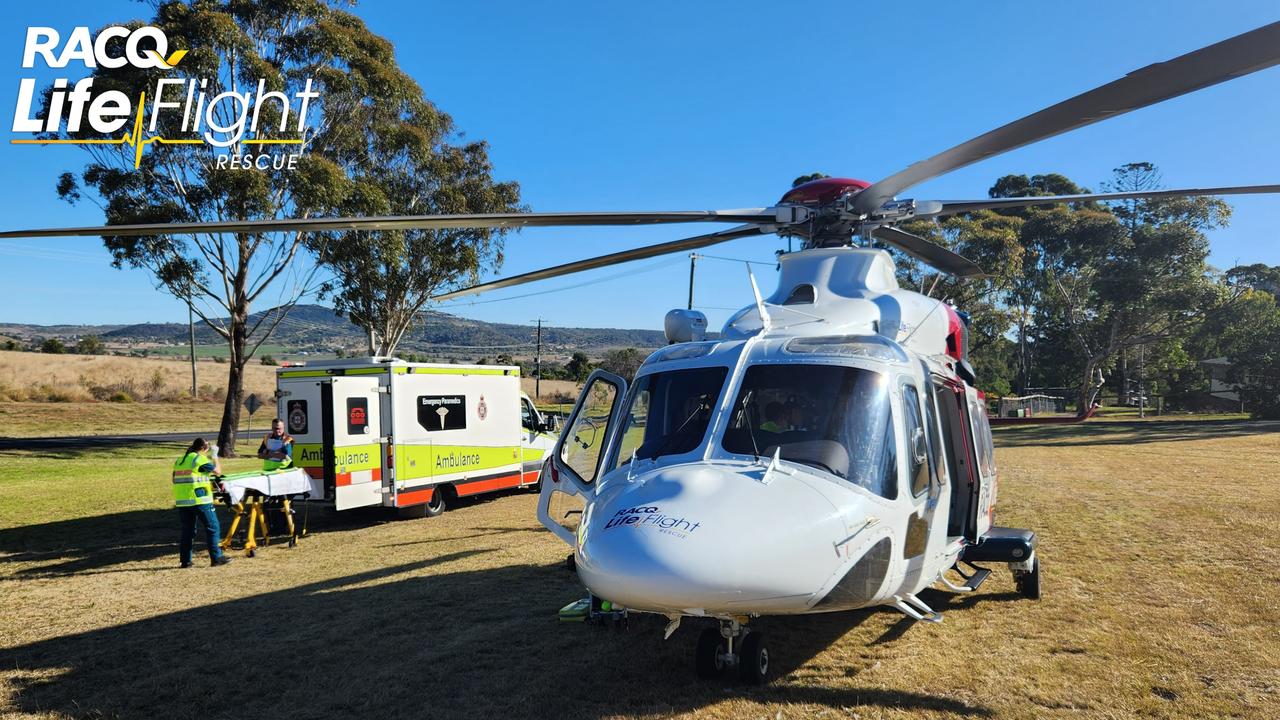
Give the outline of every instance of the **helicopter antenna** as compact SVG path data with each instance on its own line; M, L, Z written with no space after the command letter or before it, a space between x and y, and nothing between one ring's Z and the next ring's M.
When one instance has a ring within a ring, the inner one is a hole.
M931 297L933 292L936 288L939 281L942 275L941 273L936 273L933 281L926 295Z
M746 266L757 309L762 323L762 334L768 331L771 326L770 317L766 311L765 304L751 269L750 264Z

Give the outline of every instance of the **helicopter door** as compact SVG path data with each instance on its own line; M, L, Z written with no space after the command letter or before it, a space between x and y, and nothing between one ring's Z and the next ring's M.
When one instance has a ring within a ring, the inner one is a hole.
M975 522L981 485L977 465L977 455L971 440L973 434L970 422L967 395L967 386L954 381L945 380L934 384L934 395L941 423L950 490L950 510L948 514L948 537L962 536L971 542L977 542L979 537Z
M576 533L589 496L594 492L594 484L602 471L602 465L607 455L610 430L616 423L616 416L628 384L620 376L598 369L588 379L574 409L547 462L549 482L543 482L538 507L538 516L541 523L567 544L576 547Z
M913 586L919 581L925 565L925 558L933 556L944 539L946 516L937 510L942 490L942 478L944 471L941 442L937 428L937 415L934 396L931 392L925 392L923 398L915 385L908 381L901 385L905 434L907 443L904 461L907 472L905 486L912 499L912 511L907 520L906 536L903 545L903 557L906 561L906 585Z
M983 537L993 524L994 505L996 498L996 471L992 438L984 395L971 387L967 387L966 392L971 432L971 440L976 460L975 466L979 481L972 516L972 525L977 538Z

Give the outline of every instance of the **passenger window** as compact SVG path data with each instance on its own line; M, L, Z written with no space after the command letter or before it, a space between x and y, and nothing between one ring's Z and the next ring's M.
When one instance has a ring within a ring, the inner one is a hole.
M594 380L584 391L571 425L566 432L559 459L585 483L593 483L598 474L599 462L608 431L610 419L618 393L618 387L601 376Z
M927 434L932 473L936 483L940 487L944 481L945 467L944 448L939 431L938 410L936 393L930 391L925 398Z
M904 385L902 394L905 425L907 436L907 451L908 479L912 494L917 497L928 489L931 461L927 436L921 419L920 402L917 389L912 385Z
M534 426L534 414L532 410L530 402L526 399L521 399L521 423L523 427L531 431L536 429Z
M969 405L974 438L975 450L978 457L982 475L989 477L995 476L995 469L993 439L991 433L985 405L981 400L971 399Z

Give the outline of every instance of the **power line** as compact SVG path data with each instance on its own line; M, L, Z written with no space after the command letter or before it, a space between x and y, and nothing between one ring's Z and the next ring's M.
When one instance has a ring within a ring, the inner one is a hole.
M624 271L574 285L501 298L488 300L465 302L453 301L457 304L440 305L439 308L450 309L457 307L494 303L543 295L575 289L656 270L684 261L683 258L675 258L657 263L643 268Z

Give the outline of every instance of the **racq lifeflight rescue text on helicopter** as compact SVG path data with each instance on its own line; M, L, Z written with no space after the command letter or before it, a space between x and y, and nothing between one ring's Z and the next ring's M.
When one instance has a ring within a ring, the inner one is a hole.
M716 619L697 642L695 667L705 677L733 668L745 682L762 683L769 673L769 652L761 634L747 629L758 616L827 612L886 605L921 621L942 619L915 594L937 583L956 592L974 592L991 571L976 563L1006 563L1025 597L1040 595L1040 565L1033 531L994 526L997 478L985 405L967 358L966 325L957 308L897 285L893 258L884 250L858 246L857 238L874 239L955 276L974 277L983 273L972 261L893 226L898 222L995 208L1156 197L1280 192L1275 185L948 201L894 200L902 190L969 164L1089 124L1273 66L1280 61L1280 22L1140 70L953 147L875 183L829 177L796 187L771 207L720 211L535 213L299 219L70 228L0 233L0 238L85 235L154 236L189 233L643 224L701 222L733 223L729 229L552 267L440 295L441 300L752 236L773 234L802 240L802 250L781 254L778 288L766 299L751 282L756 301L731 316L717 340L704 340L705 317L677 310L666 318L670 346L651 354L632 381L599 370L590 377L543 473L539 519L572 548L579 576L594 598L586 612L615 619L633 611L664 615L669 636L686 616ZM566 515L562 509L575 497L582 512Z

